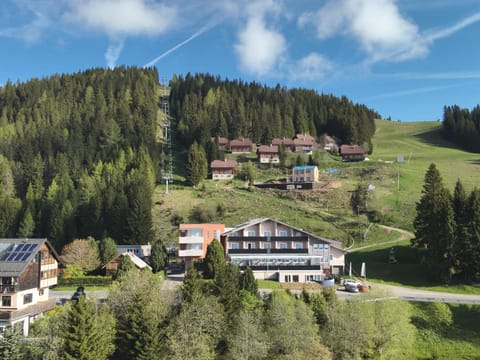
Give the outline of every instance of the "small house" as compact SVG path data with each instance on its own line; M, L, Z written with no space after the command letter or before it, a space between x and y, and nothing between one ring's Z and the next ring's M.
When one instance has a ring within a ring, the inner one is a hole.
M277 145L261 145L257 150L257 155L260 163L278 163L280 162L279 155L279 149Z
M144 261L133 253L126 252L124 253L119 255L113 259L104 266L105 274L107 276L111 276L116 272L121 261L124 256L129 256L132 261L137 269L139 270L143 270L147 269L152 270L152 268Z
M216 160L212 161L210 165L212 177L213 180L226 180L233 179L235 175L236 171L236 163L234 160L230 160L224 159L226 160Z
M283 145L285 148L285 150L289 150L293 151L294 147L294 144L292 139L283 137L284 138L273 138L271 144L274 145L278 146Z
M303 153L307 154L311 154L313 150L313 148L315 144L316 143L314 138L310 135L306 134L297 134L295 138L294 140L293 138L293 147L295 152Z
M287 179L292 183L310 183L317 182L319 178L319 172L317 166L311 165L305 166L295 166L292 171L292 175Z
M213 142L217 141L218 142L218 146L219 150L227 150L228 143L228 139L224 137L212 137L211 140Z
M362 146L356 145L342 145L340 149L340 153L342 157L342 161L363 161L365 158L365 151Z
M243 138L241 139L235 139L230 142L230 149L233 154L246 153L250 153L253 149L253 144L251 140L247 138Z

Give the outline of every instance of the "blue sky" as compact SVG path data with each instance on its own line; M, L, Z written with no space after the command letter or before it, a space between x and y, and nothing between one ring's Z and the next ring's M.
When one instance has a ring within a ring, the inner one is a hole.
M264 84L312 88L319 92L349 97L352 101L362 103L380 112L381 116L403 121L436 120L442 117L443 106L456 104L469 109L480 102L480 0L217 0L201 1L171 0L2 0L0 7L0 85L8 81L25 81L33 77L40 78L57 73L70 73L94 67L111 67L117 65L156 66L160 75L170 79L173 74L208 72L225 78L259 82Z

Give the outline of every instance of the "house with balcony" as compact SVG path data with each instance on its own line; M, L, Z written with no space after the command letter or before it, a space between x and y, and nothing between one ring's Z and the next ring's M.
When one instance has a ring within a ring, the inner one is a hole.
M226 160L215 160L211 162L210 167L213 180L229 180L234 178L236 171L236 163L234 160L230 160L224 159Z
M232 154L234 154L249 153L253 151L253 144L251 140L247 138L242 138L240 139L235 139L230 142L230 149Z
M284 145L286 151L287 150L293 150L294 148L293 140L289 138L284 137L282 138L273 138L271 142L272 145L281 146L279 145Z
M299 153L312 154L313 149L316 144L315 138L312 136L308 134L297 134L295 138L293 140L293 148L295 152Z
M340 148L340 152L342 159L342 161L361 161L365 160L365 151L362 146L356 145L342 145Z
M320 237L309 233L303 230L277 220L269 218L257 218L228 229L221 236L221 242L225 250L226 259L243 269L247 266L251 268L256 279L268 279L283 282L299 282L320 281L326 278L342 276L344 270L345 256L346 252L340 242Z
M186 270L192 263L195 260L203 259L205 257L208 245L215 239L220 240L220 236L224 231L226 227L222 224L179 224L179 245L178 256L184 261Z
M278 164L280 161L279 153L279 149L277 145L262 145L258 147L257 151L257 155L260 163L273 163Z
M57 284L57 275L59 264L62 264L60 258L47 239L0 239L0 334L9 325L15 325L21 328L24 335L28 335L30 323L45 312L55 307L56 299L49 299L49 288Z

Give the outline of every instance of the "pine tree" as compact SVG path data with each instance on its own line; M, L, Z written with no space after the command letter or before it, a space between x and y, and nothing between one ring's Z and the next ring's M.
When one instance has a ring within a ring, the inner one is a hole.
M191 146L188 152L187 159L187 179L193 186L197 186L202 180L206 178L208 171L208 166L206 157L205 152L195 141Z
M111 237L107 237L102 239L101 239L98 246L101 260L102 264L106 264L111 260L117 255L117 247L115 242Z
M454 265L457 273L463 272L464 276L467 276L467 273L470 266L467 259L470 255L471 251L469 244L468 224L469 220L468 203L468 198L460 179L458 179L454 190L453 201L453 206L455 226L455 241L456 245L453 249Z
M258 289L258 285L253 273L252 269L248 266L244 271L241 276L240 283L240 288L249 292L254 295L257 295Z
M115 273L114 274L113 279L115 280L119 280L127 273L135 269L135 265L131 259L129 255L123 255Z
M94 303L83 296L80 296L77 302L72 305L68 313L68 324L64 335L65 345L64 352L67 360L97 360L108 359L109 355L113 352L114 327L112 323L112 317L110 312L105 312L101 314L95 312ZM107 329L103 328L105 325Z
M453 257L452 252L454 248L454 215L452 205L452 198L450 192L444 186L439 172L434 164L431 164L425 175L425 179L421 198L416 207L417 212L414 221L415 237L412 241L413 245L426 249L426 262L432 273L444 280L448 280L451 276L453 272Z
M470 195L468 199L468 208L469 219L467 227L467 240L464 246L467 248L465 252L465 263L466 276L468 280L476 281L480 281L480 189L475 188Z
M162 242L161 241L157 241L153 243L151 250L150 260L150 264L152 268L153 273L156 273L165 268L167 261L167 253L165 248Z
M217 273L222 270L225 266L225 262L224 251L223 247L218 240L215 239L208 245L206 254L202 264L203 277L207 279L214 279Z

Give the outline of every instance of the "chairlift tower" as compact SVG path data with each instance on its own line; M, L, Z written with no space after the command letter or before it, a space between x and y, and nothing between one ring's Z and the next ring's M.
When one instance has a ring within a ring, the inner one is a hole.
M162 77L161 82L161 87L160 106L162 110L166 116L166 120L164 122L162 126L163 142L164 140L163 152L165 156L164 162L162 165L162 180L165 181L166 187L165 193L168 194L168 185L173 182L173 161L172 140L171 119L169 109L169 91L167 79L166 77Z

